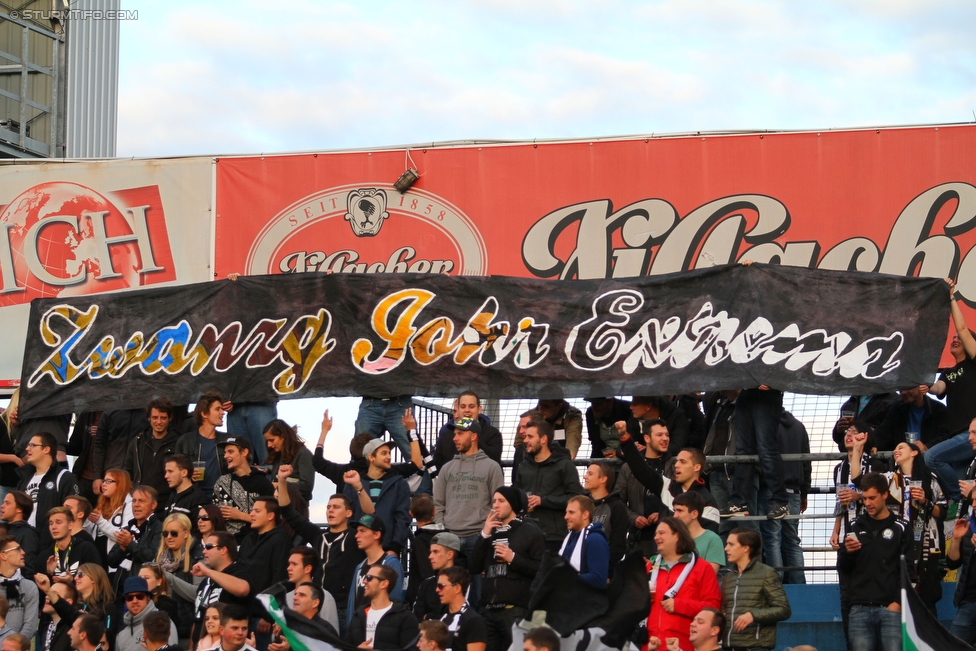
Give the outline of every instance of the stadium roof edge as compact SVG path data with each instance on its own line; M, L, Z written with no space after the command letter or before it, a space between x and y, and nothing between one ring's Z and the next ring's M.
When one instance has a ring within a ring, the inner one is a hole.
M621 141L675 138L718 137L758 135L774 135L833 132L847 132L877 130L894 130L928 128L976 126L976 122L968 122L866 126L850 127L833 127L817 129L755 129L657 133L566 138L515 139L511 140L499 139L435 141L407 144L329 149L314 149L297 151L212 154L198 154L75 159L59 158L0 159L0 165L63 163L84 163L129 160L170 160L212 158L230 158L264 156L281 156L377 152L425 149L440 149L483 146L546 145L587 142L617 142Z

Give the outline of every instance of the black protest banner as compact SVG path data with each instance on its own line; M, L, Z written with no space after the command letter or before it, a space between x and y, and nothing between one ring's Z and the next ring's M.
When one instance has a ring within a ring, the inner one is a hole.
M142 406L158 395L179 403L192 402L205 390L217 389L233 401L344 395L391 396L395 395L452 396L465 387L494 398L536 397L544 385L558 385L566 396L584 396L595 383L605 384L617 395L655 395L767 385L779 389L818 394L875 393L931 381L945 340L949 291L943 280L758 265L726 266L664 276L622 280L563 281L436 275L275 275L98 296L33 301L22 378L21 412L26 416Z

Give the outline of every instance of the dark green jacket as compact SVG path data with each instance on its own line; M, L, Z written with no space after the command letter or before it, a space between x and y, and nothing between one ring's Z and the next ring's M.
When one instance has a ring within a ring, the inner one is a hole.
M741 574L734 570L722 577L722 610L729 622L723 643L724 647L751 648L757 647L772 648L776 646L776 622L788 619L791 615L791 609L778 573L770 567L753 559ZM748 612L752 614L754 622L741 632L735 633L733 625L736 619Z

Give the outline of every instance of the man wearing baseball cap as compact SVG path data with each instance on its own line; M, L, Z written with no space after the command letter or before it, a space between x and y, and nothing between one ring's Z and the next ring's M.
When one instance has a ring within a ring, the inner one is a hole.
M382 542L383 547L389 554L398 555L406 546L411 518L409 513L410 489L404 477L391 471L391 442L373 438L363 447L363 454L368 463L366 470L358 472L358 477L347 478L343 493L348 496L355 506L354 518L358 520L364 515L364 497L368 497L373 507L373 515L384 523L385 531Z
M345 626L347 630L355 612L370 601L365 596L365 588L371 568L382 566L388 567L397 573L398 580L389 586L388 592L390 598L398 601L403 599L403 571L398 556L387 553L384 549L382 542L386 529L384 522L378 517L366 514L348 524L354 530L357 545L366 557L355 569L347 603L347 609Z
M446 610L437 593L437 575L440 570L454 567L456 558L461 551L462 545L460 538L453 533L441 531L431 539L429 558L433 571L433 575L425 579L419 586L413 610L418 620L430 619L435 620L440 618Z
M218 478L214 486L213 503L219 506L227 525L227 530L235 536L239 544L250 531L251 512L257 498L274 494L274 487L265 475L253 471L250 464L253 453L251 442L246 436L232 436L218 443L218 447L222 449L227 471Z

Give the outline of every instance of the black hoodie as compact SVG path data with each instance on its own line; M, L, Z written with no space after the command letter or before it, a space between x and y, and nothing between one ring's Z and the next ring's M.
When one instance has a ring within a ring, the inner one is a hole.
M473 573L484 572L481 599L482 605L508 605L527 607L529 599L529 588L539 568L545 549L545 535L534 523L516 518L511 521L508 526L496 528L487 539L481 533L469 560L469 568ZM494 544L495 540L504 540L515 554L511 563L496 562L494 554Z
M619 493L615 490L605 498L593 501L596 506L591 519L592 523L601 523L609 545L610 561L610 575L612 576L614 567L624 556L626 552L627 536L630 522L626 506Z

